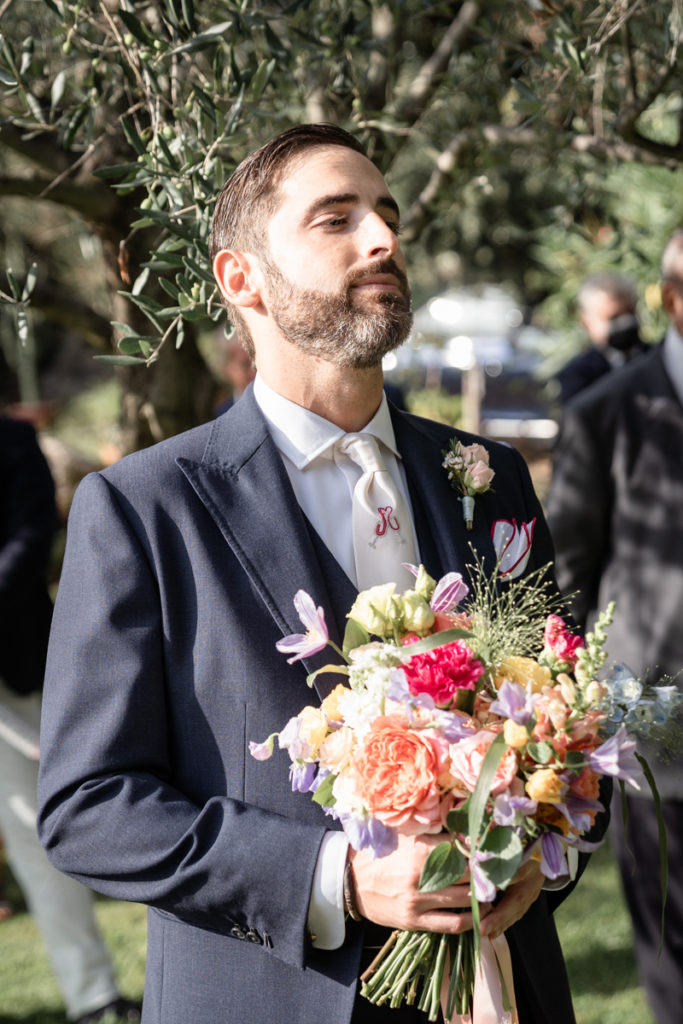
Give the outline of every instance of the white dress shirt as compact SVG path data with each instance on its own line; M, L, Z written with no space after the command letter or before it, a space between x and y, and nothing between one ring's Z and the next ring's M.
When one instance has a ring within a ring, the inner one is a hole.
M270 433L281 455L299 505L323 541L352 581L356 584L352 531L352 492L361 470L348 460L338 465L333 456L334 443L345 435L340 427L274 392L257 373L254 383L254 396L266 419ZM343 875L349 843L343 832L330 831L326 835L320 849L309 906L308 927L313 937L313 945L322 949L336 949L344 942ZM374 418L359 433L370 433L378 442L386 467L413 516L401 457L397 449L387 401L385 395ZM420 550L414 535L416 553Z

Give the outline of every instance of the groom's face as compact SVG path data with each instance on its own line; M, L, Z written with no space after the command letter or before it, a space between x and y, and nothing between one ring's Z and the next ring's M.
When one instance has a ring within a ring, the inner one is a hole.
M405 265L398 238L399 210L378 169L363 155L339 145L308 150L293 160L280 185L277 208L269 223L260 259L265 281L264 303L284 338L322 358L343 365L359 367L377 365L386 353L401 344L408 334L413 321Z

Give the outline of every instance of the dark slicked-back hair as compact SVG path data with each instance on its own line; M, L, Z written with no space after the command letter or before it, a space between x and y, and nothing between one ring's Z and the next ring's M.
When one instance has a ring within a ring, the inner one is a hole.
M290 162L307 149L329 146L343 146L365 155L362 145L354 136L337 126L323 123L298 125L283 132L265 144L241 162L223 187L215 208L210 243L211 260L223 249L258 252L262 250L266 220L277 207L278 187Z

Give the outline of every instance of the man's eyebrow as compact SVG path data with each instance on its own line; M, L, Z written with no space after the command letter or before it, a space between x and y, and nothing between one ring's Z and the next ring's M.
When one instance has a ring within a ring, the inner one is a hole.
M331 207L342 205L358 203L360 198L358 194L349 192L322 196L313 202L306 211L305 216L305 220L310 220L320 213ZM376 202L376 208L385 207L391 210L398 217L400 213L397 202L389 195L383 195L378 198Z

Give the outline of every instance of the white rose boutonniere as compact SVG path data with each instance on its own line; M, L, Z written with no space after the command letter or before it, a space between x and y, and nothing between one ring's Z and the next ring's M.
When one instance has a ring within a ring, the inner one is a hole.
M449 450L442 452L444 456L442 465L447 470L448 478L454 488L462 495L463 513L466 529L472 530L474 514L474 497L489 490L495 473L489 466L489 453L483 445L477 443L467 446L456 440L451 438Z

